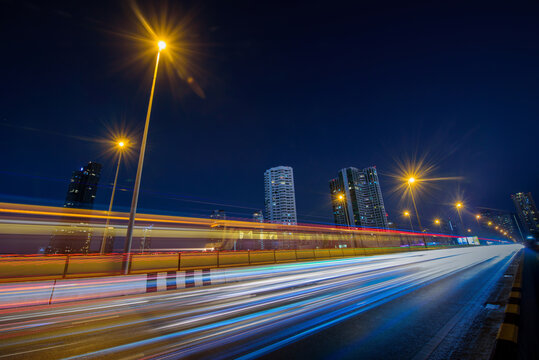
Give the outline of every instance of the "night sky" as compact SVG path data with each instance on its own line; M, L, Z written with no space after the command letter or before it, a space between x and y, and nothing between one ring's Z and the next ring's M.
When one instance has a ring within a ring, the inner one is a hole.
M427 193L419 194L419 211L426 220L438 216L455 216L451 204L461 198L472 214L477 206L514 210L509 194L531 191L539 201L538 131L539 99L539 4L530 2L395 2L379 1L357 2L321 1L317 2L205 1L201 2L144 2L143 10L153 24L152 8L158 13L168 4L168 17L184 30L182 40L191 51L181 62L182 76L169 77L174 68L164 60L158 77L139 202L139 212L208 216L212 209L225 209L230 216L247 217L264 205L263 171L271 166L286 165L294 167L298 217L301 222L332 222L328 182L341 168L377 166L389 218L403 224L400 212L409 206L395 189L396 161L424 157L436 166L433 177L463 177L459 180L439 182ZM104 165L95 208L106 209L116 162L105 141L116 129L128 129L140 145L154 60L151 56L137 59L142 44L123 35L132 34L144 35L128 3L80 1L0 1L2 95L0 99L0 142L1 152L0 201L62 206L72 171L94 160ZM138 158L135 153L122 167L115 210L127 210Z

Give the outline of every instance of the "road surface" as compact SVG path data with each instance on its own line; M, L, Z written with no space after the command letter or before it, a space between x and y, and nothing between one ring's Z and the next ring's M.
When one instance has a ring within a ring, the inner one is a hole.
M251 358L368 359L409 359L446 358L461 341L475 315L484 306L484 301L520 248L516 245L494 246L425 251L357 258L274 265L244 269L265 275L250 281L150 294L0 311L0 359L115 358L135 359L142 358L175 359L182 358L205 359Z

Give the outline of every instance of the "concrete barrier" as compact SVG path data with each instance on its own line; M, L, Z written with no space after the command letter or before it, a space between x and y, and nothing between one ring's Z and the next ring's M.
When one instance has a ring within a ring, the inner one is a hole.
M249 256L249 252L245 251L246 252L223 251L219 251L219 267L235 266L248 265L250 264Z
M256 250L254 251L250 251L250 263L253 264L261 264L274 263L275 261L275 254L273 250Z
M218 253L216 252L209 253L203 252L194 252L192 253L181 253L180 258L180 270L185 270L205 268L209 268L218 267L219 265Z
M315 258L317 259L330 258L330 253L329 249L316 249L314 250Z
M297 260L296 255L296 251L294 250L276 250L275 253L275 259L277 263L282 262L295 261Z
M310 260L315 259L314 250L312 249L304 249L300 250L296 250L296 254L297 254L296 258L299 260Z
M334 249L329 249L330 257L344 257L342 249L337 249L338 248Z
M79 256L71 256L66 260L67 264L67 270L65 274L65 278L73 278L95 276L108 276L121 274L122 270L122 262L123 258L121 255L103 256L85 256L81 255Z
M130 274L144 274L152 272L163 272L220 268L276 263L325 259L352 256L366 256L396 253L410 251L420 251L447 248L452 246L431 246L427 249L422 245L408 247L391 247L313 249L283 250L229 251L203 252L189 252L168 254L134 254L131 258ZM123 255L94 256L70 255L68 256L58 256L0 257L0 282L4 283L27 280L32 281L54 279L109 276L121 274Z
M6 257L0 257L0 276L3 281L8 281L11 279L20 280L22 278L29 280L40 280L60 278L62 277L66 268L66 262L67 256L63 256L23 257L25 256L17 257L8 256Z
M130 271L130 273L135 274L164 271L177 271L179 263L179 254L134 254L132 257L132 261Z

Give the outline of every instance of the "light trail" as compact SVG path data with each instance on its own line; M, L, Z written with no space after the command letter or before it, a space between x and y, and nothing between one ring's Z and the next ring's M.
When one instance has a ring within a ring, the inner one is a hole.
M238 358L250 359L261 356L418 289L464 271L475 273L493 268L506 266L520 247L515 245L414 252L401 254L253 267L234 270L239 282L229 284L128 297L22 309L14 313L0 312L0 357L17 359L27 356L54 358L77 358L128 357L174 359L192 357L203 359Z

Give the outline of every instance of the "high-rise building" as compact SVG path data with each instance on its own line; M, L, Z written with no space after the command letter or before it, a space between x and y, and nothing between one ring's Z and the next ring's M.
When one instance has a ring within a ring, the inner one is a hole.
M258 210L253 213L253 220L256 222L262 222L264 221L263 212L262 210Z
M388 228L388 222L377 172L376 167L369 167L362 170L353 167L349 167L339 171L338 177L329 182L335 224L339 225L369 227L384 228Z
M496 209L488 208L478 208L481 221L480 223L483 230L490 230L491 233L493 233L497 227L505 232L507 232L510 237L520 238L521 236L518 230L518 226L514 220L513 214L505 211ZM499 230L495 233L498 235Z
M539 239L539 214L537 208L530 192L525 193L520 192L515 194L511 195L513 201L519 218L524 228L525 232L530 235L536 237L534 238Z
M77 208L85 208L89 209L93 208L93 204L96 196L97 188L100 176L102 165L95 162L90 162L85 166L80 168L80 170L74 171L71 178L64 207Z
M88 165L83 167L78 170L73 172L69 185L64 207L89 209L93 208L102 166L94 162L89 162ZM50 239L49 245L45 251L50 254L80 253L84 254L89 253L92 234L89 226L78 219L66 218L61 222L72 223L74 225L67 225L56 229ZM111 251L112 243L110 240L107 244L107 252Z
M293 169L287 166L278 166L265 171L264 175L265 193L265 210L264 217L267 221L289 225L293 225L297 224L297 220L295 196Z

